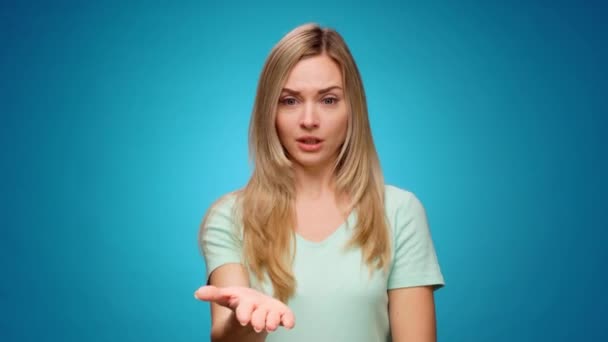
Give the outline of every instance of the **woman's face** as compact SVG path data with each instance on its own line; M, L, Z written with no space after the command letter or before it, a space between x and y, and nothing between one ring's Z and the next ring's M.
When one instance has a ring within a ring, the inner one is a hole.
M290 159L295 163L305 168L316 168L330 166L335 160L346 137L348 118L348 106L345 100L341 71L338 65L329 57L325 55L321 55L306 58L298 62L291 71L280 95L276 120L276 126L280 142L290 155Z

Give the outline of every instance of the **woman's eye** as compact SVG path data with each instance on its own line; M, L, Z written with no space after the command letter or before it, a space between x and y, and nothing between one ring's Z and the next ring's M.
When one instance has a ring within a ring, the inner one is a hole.
M328 98L323 99L323 103L325 104L332 105L330 104L335 104L337 102L337 98L330 97Z
M282 100L281 99L281 103L285 105L289 105L290 106L295 104L296 102L296 100L292 98L286 98Z

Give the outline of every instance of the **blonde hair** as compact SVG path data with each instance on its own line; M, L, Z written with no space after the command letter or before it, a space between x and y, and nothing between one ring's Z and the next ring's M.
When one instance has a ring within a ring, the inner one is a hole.
M260 281L264 281L266 273L273 287L275 298L285 302L295 293L296 282L292 270L293 258L295 254L295 211L293 206L295 197L295 183L291 164L279 140L275 124L279 97L290 71L301 59L324 54L332 58L341 69L346 100L350 110L346 138L335 162L333 171L337 195L345 195L349 200L348 211L355 210L357 214L357 225L352 239L347 243L346 248L360 247L364 261L370 269L388 269L391 253L389 232L384 210L384 181L371 133L363 84L356 64L344 40L335 30L312 23L297 27L284 36L273 48L264 65L259 81L250 124L249 139L250 155L255 168L247 185L237 193L237 205L243 231L243 257L248 270Z

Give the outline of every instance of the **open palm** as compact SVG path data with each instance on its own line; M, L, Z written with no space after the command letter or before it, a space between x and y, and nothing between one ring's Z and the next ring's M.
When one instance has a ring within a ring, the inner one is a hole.
M212 302L228 308L234 311L237 319L243 326L251 324L255 331L259 332L265 329L269 332L276 330L280 324L289 330L295 326L295 317L292 311L285 304L274 298L248 287L237 286L223 287L218 287L209 285L199 288L195 293L195 298L203 301Z

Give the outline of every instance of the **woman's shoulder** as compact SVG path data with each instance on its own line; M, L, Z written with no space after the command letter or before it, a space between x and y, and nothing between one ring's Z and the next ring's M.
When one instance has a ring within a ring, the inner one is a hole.
M384 197L385 205L386 209L395 209L399 207L406 206L413 201L419 201L416 195L411 191L407 189L398 187L394 185L385 184L385 190Z
M415 218L422 215L426 215L424 206L418 197L413 191L392 185L385 185L384 204L387 216L393 225L399 218L403 218L407 217L408 219Z
M236 190L229 192L225 193L215 199L209 207L207 208L203 222L207 222L212 218L222 218L229 221L234 221L234 218L237 214L237 201L240 190Z
M225 209L234 207L237 200L239 194L241 190L236 190L229 192L225 193L220 196L216 198L212 205L210 206L211 210L213 208L223 208Z

